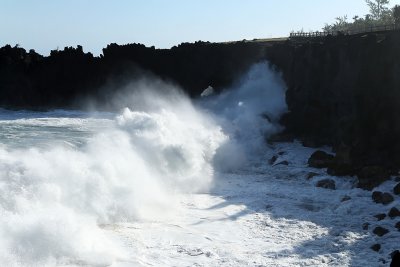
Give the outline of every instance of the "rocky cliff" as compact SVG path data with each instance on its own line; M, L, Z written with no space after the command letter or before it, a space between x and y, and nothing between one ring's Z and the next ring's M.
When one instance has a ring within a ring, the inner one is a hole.
M375 180L380 179L398 172L400 164L400 32L395 32L363 34L351 36L329 36L323 39L294 40L275 46L268 50L268 57L273 64L283 71L283 75L288 87L286 98L290 112L281 120L286 127L286 134L292 135L300 139L305 145L312 146L329 145L333 146L337 153L335 159L329 167L327 171L338 175L357 174L360 178Z

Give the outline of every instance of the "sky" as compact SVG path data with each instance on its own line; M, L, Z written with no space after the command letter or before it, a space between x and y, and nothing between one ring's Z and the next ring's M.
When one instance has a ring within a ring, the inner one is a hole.
M27 50L34 49L41 54L48 55L53 49L62 49L66 46L82 45L85 51L97 55L101 53L101 49L110 43L124 44L129 43L141 43L159 48L169 48L183 42L192 42L200 40L214 42L261 38L284 37L294 30L319 30L327 23L333 22L335 17L346 15L351 18L355 15L363 16L369 12L364 0L202 0L42 0L0 0L0 46L7 44L14 45L18 44ZM390 0L391 5L400 4L400 0Z

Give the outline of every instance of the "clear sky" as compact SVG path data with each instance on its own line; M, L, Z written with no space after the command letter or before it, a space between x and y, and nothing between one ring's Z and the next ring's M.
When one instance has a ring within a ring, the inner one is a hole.
M223 41L287 36L292 30L319 30L328 22L333 22L335 17L345 15L351 18L355 15L364 15L369 12L364 0L0 0L0 46L7 44L13 45L18 44L26 49L34 49L38 52L47 55L51 50L68 46L82 45L84 49L98 55L103 47L112 42L122 44L138 42L149 46L153 45L159 48L168 48L183 42L191 42L199 40L208 41ZM391 0L391 5L400 4L400 0Z

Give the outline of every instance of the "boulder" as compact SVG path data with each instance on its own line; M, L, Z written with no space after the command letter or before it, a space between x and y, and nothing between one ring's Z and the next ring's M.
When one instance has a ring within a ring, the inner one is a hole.
M321 180L317 182L316 187L319 187L327 189L335 190L336 188L335 181L331 179L325 179Z
M351 197L346 195L347 196L344 196L341 200L341 202L343 202L351 200Z
M326 168L332 165L333 163L334 156L323 151L319 150L317 151L315 151L310 157L308 161L308 165L311 167L320 168Z
M379 221L380 221L386 218L386 214L382 213L380 214L374 215L375 218Z
M281 161L275 164L274 165L274 166L279 165L285 165L285 166L289 165L289 162L285 160L283 161Z
M390 194L385 192L385 193L382 194L382 199L381 203L385 205L389 204L394 201L394 197Z
M393 189L393 193L397 195L400 195L400 183L398 183Z
M271 156L271 159L268 160L268 163L271 165L273 165L276 161L278 158L275 154L272 158Z
M359 180L358 187L364 189L368 190L372 190L373 188L378 186L385 181L390 177L388 170L380 166L365 166L358 171L357 176Z
M373 244L375 245L371 246L371 249L377 252L381 249L381 245L379 244Z
M389 217L393 219L393 218L398 217L400 217L400 210L395 207L391 208L388 214Z
M397 228L400 232L400 221L395 224L395 228Z
M373 230L373 232L374 234L380 237L386 235L384 234L390 233L388 232L390 231L385 228L379 226L377 227Z
M375 203L382 203L382 197L383 193L379 191L374 191L372 194L372 198Z
M320 175L319 174L314 172L310 172L308 173L306 178L308 179L306 180L309 180L316 176Z
M391 252L391 254L392 260L390 266L391 267L399 267L400 265L400 251L398 250Z

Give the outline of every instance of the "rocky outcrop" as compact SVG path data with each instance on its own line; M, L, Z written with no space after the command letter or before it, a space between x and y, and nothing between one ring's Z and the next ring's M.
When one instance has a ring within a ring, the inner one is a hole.
M82 47L67 47L62 50L53 50L49 56L41 56L33 50L27 52L24 48L7 46L0 48L0 107L41 109L50 107L65 108L89 98L94 101L104 104L112 93L126 84L145 75L154 75L179 86L189 95L193 97L199 96L204 89L211 85L217 92L222 88L229 86L254 63L264 58L264 46L254 42L211 43L206 42L183 43L170 49L157 49L139 44L131 44L123 45L111 44L104 48L101 56L95 57L90 53L84 53Z
M386 179L400 168L400 121L398 117L400 110L400 52L400 31L393 32L364 34L348 36L329 36L323 39L311 39L307 42L290 41L267 51L271 62L280 68L288 87L286 98L290 112L281 119L286 128L286 134L292 134L306 145L314 146L331 145L337 153L335 164L329 170L332 175L357 175L360 180L360 187L370 189ZM365 175L369 167L387 170L380 176Z

